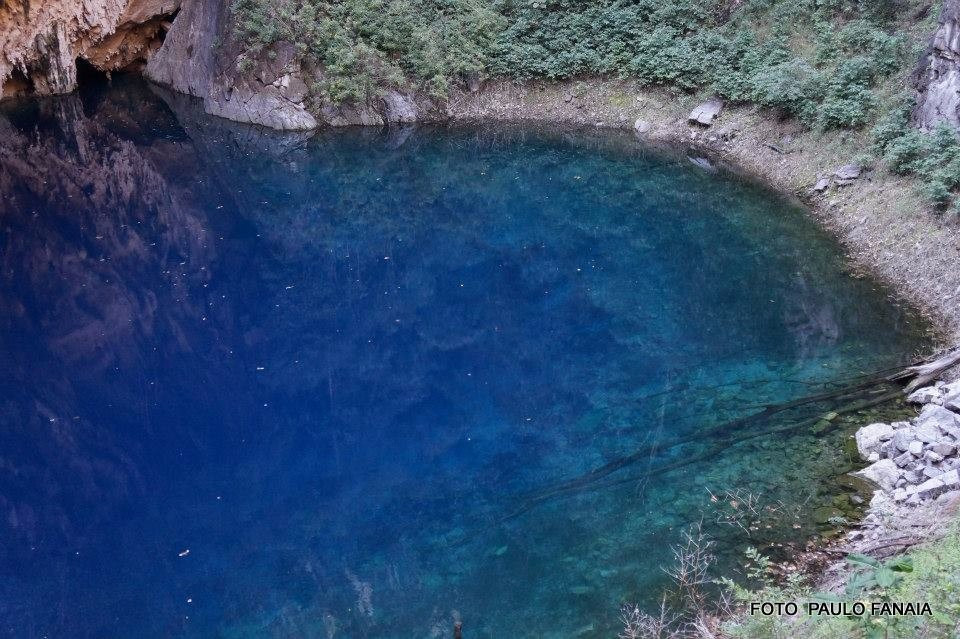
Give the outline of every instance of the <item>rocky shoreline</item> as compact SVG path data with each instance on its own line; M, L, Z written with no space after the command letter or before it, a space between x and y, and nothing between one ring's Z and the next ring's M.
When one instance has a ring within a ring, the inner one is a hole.
M949 384L941 381L915 391L908 396L908 402L922 406L917 416L908 421L869 424L860 428L855 435L858 452L870 465L854 474L870 481L876 487L864 520L855 528L847 533L844 543L834 549L843 552L865 552L883 557L905 550L920 543L933 540L946 532L946 526L960 510L960 380ZM833 567L834 572L842 572L842 564Z
M924 404L920 414L911 421L870 424L859 429L856 435L857 448L861 456L872 464L857 474L873 482L882 489L875 495L882 500L891 497L894 502L914 506L948 492L960 491L960 457L957 453L960 438L960 381L950 384L940 383L917 390L908 397L909 402Z

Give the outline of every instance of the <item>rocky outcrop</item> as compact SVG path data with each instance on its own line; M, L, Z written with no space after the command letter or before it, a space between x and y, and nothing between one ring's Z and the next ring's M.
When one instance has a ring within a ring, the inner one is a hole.
M0 2L0 96L7 97L27 92L43 95L66 93L76 88L78 58L87 61L95 68L105 71L123 69L146 61L160 45L170 17L179 10L180 0L55 0L47 2Z
M917 91L917 102L913 115L916 125L923 130L930 130L942 122L960 128L960 0L945 0L938 21L937 28L915 74L914 85Z
M922 412L910 422L880 423L864 426L856 434L857 448L862 457L873 463L858 474L879 486L883 492L895 502L913 506L938 497L943 493L960 490L960 458L957 453L960 442L960 415L956 411L956 398L960 397L960 382L949 384L940 383L919 389L909 396L909 401L923 404Z
M206 112L236 121L253 123L284 130L310 129L317 126L317 121L305 108L307 89L294 45L287 43L275 44L260 56L254 69L240 71L242 50L233 40L228 0L196 0L186 5L175 21L162 47L147 65L146 74L149 79L178 91L200 98L203 102Z
M195 0L185 6L175 21L161 48L148 64L146 70L147 77L157 83L202 99L205 112L235 121L256 124L283 130L306 130L325 124L333 126L354 125L378 125L440 119L444 115L431 100L392 89L364 104L326 104L318 96L310 100L308 85L323 84L324 69L306 65L292 42L276 42L251 60L234 36L229 0Z

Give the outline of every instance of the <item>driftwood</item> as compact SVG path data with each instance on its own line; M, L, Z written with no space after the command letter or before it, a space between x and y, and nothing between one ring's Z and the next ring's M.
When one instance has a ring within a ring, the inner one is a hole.
M862 410L895 400L935 380L947 370L960 363L960 348L942 355L908 365L883 370L850 379L848 383L838 388L777 404L767 405L757 412L710 428L662 442L621 457L571 479L559 482L525 497L517 508L496 521L501 523L521 515L539 505L556 498L643 480L710 458L729 447L747 440L811 427L823 422L829 425L837 416ZM683 459L664 463L624 478L606 479L616 472L645 460L651 460L659 453L696 440L719 437L719 441L705 451ZM745 427L762 422L800 408L830 402L831 407L812 416L794 420L768 428L744 431Z
M960 348L946 353L935 359L922 362L907 368L890 379L895 380L901 380L911 379L905 389L905 393L909 393L934 381L946 371L960 362Z

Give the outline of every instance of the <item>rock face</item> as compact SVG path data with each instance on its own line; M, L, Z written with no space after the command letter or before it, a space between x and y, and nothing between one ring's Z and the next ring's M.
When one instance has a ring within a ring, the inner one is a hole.
M293 44L277 43L261 57L257 68L245 73L240 72L238 66L240 51L233 41L229 20L229 0L196 0L186 5L175 21L160 50L149 61L145 73L148 78L173 89L202 99L206 112L233 120L258 124L278 129L294 130L315 128L318 122L306 109L303 101L307 93Z
M914 86L917 91L917 104L913 113L915 123L923 130L929 130L941 123L946 123L960 129L960 0L945 0L938 21L937 28L915 74Z
M127 68L146 61L160 45L170 17L178 11L181 0L54 0L45 2L0 2L0 96L5 97L31 92L41 95L68 93L76 87L77 75L76 59L83 59L97 69L109 71Z

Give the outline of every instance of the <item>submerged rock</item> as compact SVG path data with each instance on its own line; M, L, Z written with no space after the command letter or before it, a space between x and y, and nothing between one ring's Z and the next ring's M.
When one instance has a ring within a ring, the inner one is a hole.
M705 171L709 173L716 173L718 170L714 164L708 158L702 157L688 157L688 159L692 164Z

